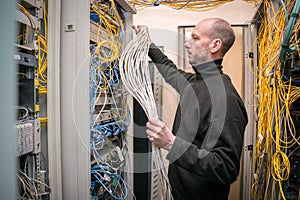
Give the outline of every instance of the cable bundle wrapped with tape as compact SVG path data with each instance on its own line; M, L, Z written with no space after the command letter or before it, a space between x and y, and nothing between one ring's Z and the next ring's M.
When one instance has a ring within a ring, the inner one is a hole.
M147 115L148 119L153 118L158 118L158 116L154 97L152 87L149 68L148 62L149 40L149 36L147 31L144 27L136 36L126 47L121 55L119 63L121 79L125 87L128 91L139 103ZM161 190L162 198L166 200L172 199L171 190L166 173L163 162L160 149L153 145L152 146L153 157L154 165L154 170L158 170L160 177Z

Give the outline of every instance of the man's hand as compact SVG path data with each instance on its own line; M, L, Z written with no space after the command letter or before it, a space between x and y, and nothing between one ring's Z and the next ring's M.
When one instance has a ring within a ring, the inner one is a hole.
M137 34L143 29L145 29L147 31L148 35L148 43L151 44L152 42L150 38L150 33L149 35L148 27L145 25L136 25L138 26L133 25L132 28L135 32Z
M147 123L146 125L148 129L146 131L148 139L154 144L158 147L170 151L172 146L175 139L175 137L168 127L166 127L164 123L158 119L150 119Z
M148 33L148 27L144 25L136 25L138 26L133 25L132 27L133 29L136 33L137 35L141 30L142 29L146 29Z

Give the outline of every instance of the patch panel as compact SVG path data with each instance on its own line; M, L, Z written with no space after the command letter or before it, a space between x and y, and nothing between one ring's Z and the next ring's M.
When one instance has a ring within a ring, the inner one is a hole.
M27 120L23 121L19 121L16 126L16 144L17 148L16 152L16 156L20 156L29 153L40 153L41 150L40 145L40 121L38 120Z
M108 163L108 164L117 169L123 166L125 160L120 148L120 147L117 146L111 143L109 144L107 144L102 148L98 150L97 151L103 162ZM91 162L92 167L95 163L96 165L96 162L97 161L93 160Z
M115 116L109 111L108 112L104 111L98 116L98 114L95 114L94 116L94 120L96 120L96 123L103 124L114 121L115 120Z
M16 126L16 145L17 147L16 156L20 156L31 152L33 151L33 137L34 127L32 121L27 121L23 122L19 122Z
M96 105L103 105L104 104L109 105L113 104L113 100L112 97L106 97L105 99L105 96L101 96L100 98L99 96L97 103L96 101Z

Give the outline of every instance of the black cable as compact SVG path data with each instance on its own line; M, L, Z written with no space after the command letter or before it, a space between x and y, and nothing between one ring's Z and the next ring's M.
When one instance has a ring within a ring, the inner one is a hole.
M189 4L192 0L188 0L182 7L176 9L179 10L183 8Z

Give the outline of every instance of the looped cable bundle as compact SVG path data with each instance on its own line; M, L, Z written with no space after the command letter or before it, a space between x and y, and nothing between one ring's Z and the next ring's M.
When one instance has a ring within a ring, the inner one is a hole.
M148 57L148 51L149 47L147 29L142 29L137 35L126 47L122 54L119 62L121 79L125 87L129 92L139 103L142 107L146 114L148 118L157 118L158 116L153 95L151 83L147 57Z
M158 118L156 106L151 83L148 61L149 40L149 36L147 31L145 28L140 30L140 31L132 41L127 45L122 54L119 61L120 73L121 79L125 87L132 96L136 99L143 109L147 115L148 119L153 118ZM161 192L164 200L168 200L172 199L170 184L169 184L161 154L161 150L152 144L152 153L154 164L153 170L157 170L160 176Z

